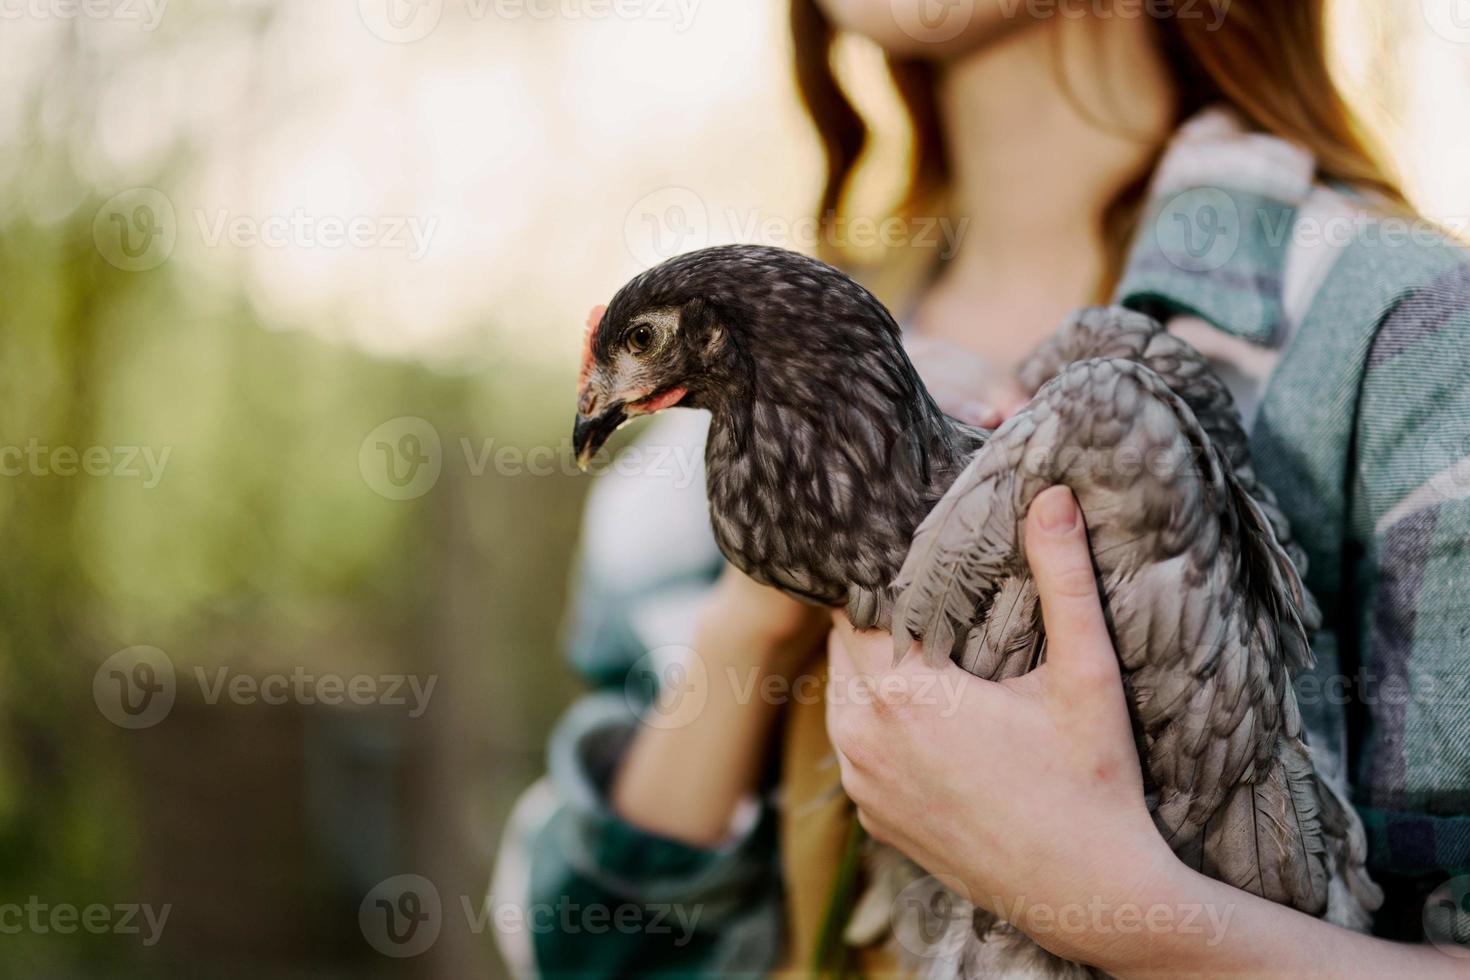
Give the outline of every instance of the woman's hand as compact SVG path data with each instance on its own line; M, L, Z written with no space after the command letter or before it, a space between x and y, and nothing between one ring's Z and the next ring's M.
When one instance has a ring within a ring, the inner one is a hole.
M780 700L748 695L762 689L766 677L779 676L789 682L813 657L830 622L828 612L799 603L727 566L699 614L690 656L697 659L697 666L685 664L687 689L676 701L672 714L640 727L617 771L611 790L612 807L627 821L649 831L700 846L717 846L728 837L737 808L756 790L766 758L766 747L780 712Z
M803 603L767 586L762 585L727 563L701 613L700 624L706 631L742 637L746 641L737 648L743 664L761 667L787 676L801 668L829 625L829 613L820 607Z
M891 670L892 640L886 633L856 633L840 615L830 639L829 733L838 751L843 783L869 833L906 853L932 873L953 876L963 883L972 901L1025 928L1029 921L1056 921L1063 906L1117 908L1130 902L1149 908L1148 892L1180 866L1157 832L1144 802L1140 770L1116 658L1104 621L1082 518L1068 489L1056 486L1037 497L1026 520L1027 553L1041 598L1048 640L1046 664L1023 677L997 684L976 679L948 661L938 669L926 667L916 650ZM1043 945L1062 956L1096 963L1105 932L1057 927L1033 935Z
M941 410L962 421L984 428L995 428L1026 402L1027 398L1015 378L998 369L974 351L945 340L912 332L904 338L905 350Z
M914 653L890 670L892 643L887 633L856 633L840 616L830 638L829 732L838 751L843 783L870 834L898 848L974 903L1001 916L1053 952L1123 978L1215 977L1465 977L1464 962L1428 946L1408 946L1354 933L1208 878L1179 863L1155 829L1147 810L1116 657L1106 630L1081 517L1068 489L1057 487L1038 495L1026 520L1027 555L1038 586L1048 639L1046 664L1026 676L997 684L976 679L950 663L932 670Z

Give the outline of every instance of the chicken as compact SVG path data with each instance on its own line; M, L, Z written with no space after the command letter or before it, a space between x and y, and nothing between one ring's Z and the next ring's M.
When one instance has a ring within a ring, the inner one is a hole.
M940 412L904 352L898 325L878 300L843 273L811 258L773 248L729 245L676 257L632 280L589 322L573 448L584 463L628 419L679 405L712 413L706 457L708 499L716 540L728 560L751 577L807 602L844 609L856 627L890 629L899 658L917 642L928 659L951 658L976 676L997 680L1030 671L1045 657L1045 636L1021 538L1026 510L1038 492L1058 482L1071 488L1083 513L1134 722L1151 810L1161 833L1185 863L1232 885L1348 927L1364 928L1382 897L1366 874L1364 832L1352 807L1313 765L1290 679L1312 662L1308 641L1319 614L1301 582L1305 560L1273 498L1252 471L1247 441L1229 393L1197 352L1146 316L1121 309L1083 310L1030 358L1019 374L1031 400L993 433L961 423ZM1086 975L1087 969L1052 958L1005 922L978 910L966 942L927 961L930 976L972 976L1020 970L1043 976ZM923 874L889 856L877 859L870 877L891 895Z

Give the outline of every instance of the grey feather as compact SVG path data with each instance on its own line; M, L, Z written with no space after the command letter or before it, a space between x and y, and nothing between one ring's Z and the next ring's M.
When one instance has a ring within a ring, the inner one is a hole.
M1364 830L1341 787L1313 763L1290 678L1311 663L1310 638L1321 616L1302 583L1306 561L1278 504L1252 468L1249 445L1229 393L1199 353L1146 316L1120 309L1082 310L1028 360L1019 375L1032 400L991 434L940 414L904 353L898 328L882 305L848 277L812 259L774 249L733 245L680 256L638 277L616 296L590 345L589 377L615 374L623 332L642 310L678 311L679 331L661 365L638 363L638 383L649 390L687 387L685 403L713 413L706 463L712 522L725 557L755 578L807 601L846 609L857 626L892 628L896 658L918 643L931 663L951 657L971 672L997 681L1026 673L1045 658L1045 639L1037 598L1024 558L1024 516L1034 496L1053 483L1069 485L1081 506L1135 724L1150 805L1159 831L1185 863L1258 895L1353 928L1365 928L1382 897L1366 873ZM1089 969L1057 960L993 914L968 908L966 942L928 960L930 976L1089 976ZM869 938L891 893L925 881L919 868L889 855L878 858L855 930Z
M1301 582L1302 558L1277 536L1285 522L1244 461L1245 440L1224 387L1194 367L1202 361L1179 341L1155 342L1161 328L1125 314L1092 311L1040 351L1057 373L1039 386L1031 403L992 436L917 530L913 546L895 582L894 645L906 650L913 641L948 654L959 626L978 616L984 623L1002 607L997 597L1019 595L1027 576L1021 561L1024 511L1039 490L1058 482L1071 486L1087 519L1101 586L1127 681L1161 834L1198 869L1263 897L1361 928L1382 898L1365 873L1362 825L1312 768L1290 675L1311 665L1307 634L1319 624L1316 608ZM1006 656L1027 656L1025 648L966 645L959 660L993 679L1021 672L1005 663ZM1115 464L1130 456L1190 460L1189 467L1148 468L1123 481ZM1190 400L1150 368L1153 363L1172 371ZM1044 372L1030 365L1022 380L1037 381ZM1075 361L1069 354L1126 353ZM1107 343L1109 324L1128 342ZM1094 468L1067 464L1089 458Z

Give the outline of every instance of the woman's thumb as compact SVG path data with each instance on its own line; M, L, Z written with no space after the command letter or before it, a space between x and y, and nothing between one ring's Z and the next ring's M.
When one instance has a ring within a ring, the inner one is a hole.
M1097 588L1094 568L1083 517L1069 488L1055 485L1034 498L1027 516L1025 539L1027 556L1038 590L1047 637L1047 662L1069 678L1084 682L1105 682L1117 685L1120 674Z

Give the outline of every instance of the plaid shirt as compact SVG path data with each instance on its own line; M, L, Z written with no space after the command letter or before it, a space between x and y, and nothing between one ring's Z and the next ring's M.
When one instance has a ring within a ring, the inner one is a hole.
M1157 316L1211 357L1234 392L1251 429L1256 468L1275 492L1310 558L1308 584L1323 606L1325 627L1313 643L1318 667L1297 682L1316 757L1348 783L1369 831L1371 868L1389 892L1378 931L1414 939L1427 890L1470 869L1470 268L1463 250L1424 222L1389 216L1347 188L1322 184L1306 151L1271 136L1245 131L1232 114L1213 109L1181 128L1157 172L1115 301ZM720 565L707 524L702 481L611 475L600 480L590 503L571 658L597 690L573 707L551 740L549 777L523 798L502 849L494 896L536 908L601 905L647 922L666 904L701 910L691 930L583 931L558 925L501 939L514 966L546 975L761 974L775 962L781 943L781 898L771 804L764 800L738 822L725 846L705 851L649 835L620 821L605 804L606 781L634 729L645 651L689 640L695 602ZM676 412L646 437L697 454L703 427L699 417Z

